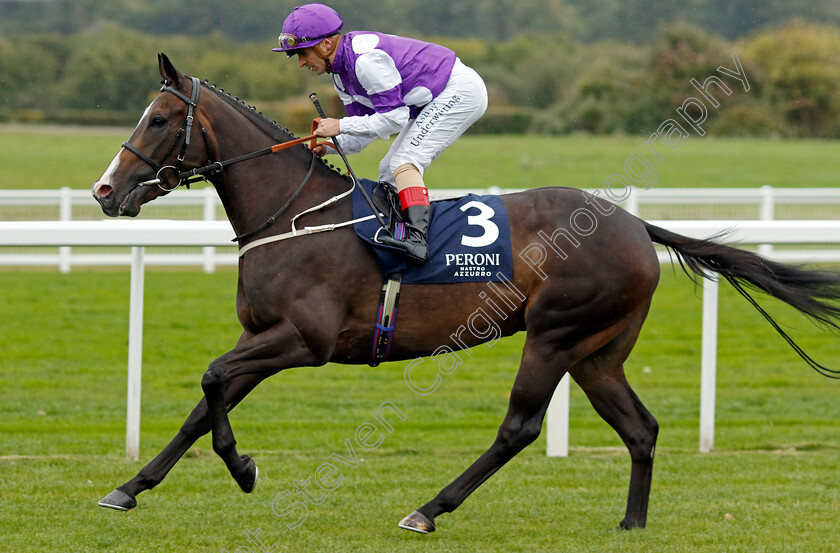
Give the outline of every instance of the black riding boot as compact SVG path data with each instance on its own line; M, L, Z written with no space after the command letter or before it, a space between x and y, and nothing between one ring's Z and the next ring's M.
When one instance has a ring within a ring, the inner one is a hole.
M427 234L429 222L430 207L423 205L414 205L402 210L403 219L405 223L406 236L403 241L396 240L390 237L383 237L379 239L384 244L402 249L410 260L418 264L424 264L428 257Z

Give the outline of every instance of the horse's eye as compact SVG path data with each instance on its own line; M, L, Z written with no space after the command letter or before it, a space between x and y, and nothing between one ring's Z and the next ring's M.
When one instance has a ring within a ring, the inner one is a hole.
M164 117L158 116L156 116L152 118L150 122L150 126L157 128L158 128L162 127L166 125L167 121Z

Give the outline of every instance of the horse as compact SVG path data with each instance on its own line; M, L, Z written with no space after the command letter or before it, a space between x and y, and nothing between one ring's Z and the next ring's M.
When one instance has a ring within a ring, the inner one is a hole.
M239 454L227 414L261 381L288 368L321 366L327 363L368 364L383 276L367 246L346 226L290 239L279 234L303 214L308 224L326 226L353 218L347 195L350 179L319 158L288 131L214 85L180 73L163 53L158 55L163 87L92 191L106 216L137 216L142 206L199 177L210 181L217 191L240 245L236 308L243 330L233 349L211 362L200 380L204 395L170 443L132 478L98 502L105 507L127 511L137 505L136 494L156 487L199 437L212 432L212 446L242 490L250 494L259 475L253 458ZM435 517L455 510L472 492L539 435L548 404L559 381L567 372L582 389L595 410L621 437L632 461L623 529L643 528L646 524L658 423L633 391L624 374L624 363L636 343L658 283L660 266L653 243L666 246L693 279L709 278L712 272L729 281L784 334L752 298L750 291L759 291L783 301L821 325L840 329L840 273L777 263L719 241L688 238L651 225L595 195L571 188L545 187L500 197L509 217L514 278L496 287L495 306L517 306L513 309L489 309L483 283L405 284L400 291L400 323L392 340L389 360L407 360L430 355L443 343L462 350L498 337L487 332L463 332L463 322L480 309L503 337L526 331L520 365L511 389L508 408L491 447L433 498L398 522L402 528L426 534L436 529Z

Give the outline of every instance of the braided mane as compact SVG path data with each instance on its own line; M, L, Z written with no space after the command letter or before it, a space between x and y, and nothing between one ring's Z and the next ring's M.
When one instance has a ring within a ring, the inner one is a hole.
M287 128L282 126L262 113L258 111L256 107L248 105L238 97L234 97L229 93L218 87L215 83L211 84L206 78L202 83L205 87L215 93L222 99L241 113L249 120L271 137L278 142L285 142L296 138L293 132ZM332 165L326 162L323 158L318 158L321 165L341 176L339 169ZM295 148L309 149L304 145L300 145Z

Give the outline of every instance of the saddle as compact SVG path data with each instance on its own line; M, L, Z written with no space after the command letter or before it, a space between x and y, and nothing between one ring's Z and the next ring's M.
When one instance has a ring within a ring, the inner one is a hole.
M366 245L378 264L383 280L383 285L376 325L376 334L371 364L377 364L387 358L392 338L400 284L442 284L466 282L506 282L512 280L513 264L508 219L504 205L498 196L467 195L459 198L432 202L429 229L429 260L423 265L409 264L402 251L379 242L377 238L384 232L360 193L353 192L353 217L358 218L353 227L357 235ZM398 195L389 184L363 180L357 184L364 187L379 212L386 216L387 228L394 238L400 239L404 230Z

